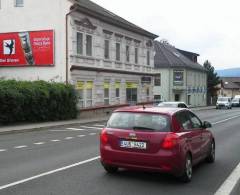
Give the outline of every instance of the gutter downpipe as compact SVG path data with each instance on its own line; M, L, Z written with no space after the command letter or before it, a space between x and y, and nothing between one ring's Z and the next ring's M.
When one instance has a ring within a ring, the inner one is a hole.
M66 43L65 42L66 46L65 44L66 50L66 84L70 83L69 82L69 78L68 75L69 69L68 71L69 67L69 59L68 44L68 32L69 34L68 30L69 32L68 27L68 16L70 15L77 10L77 7L74 7L72 10L65 15L65 27L66 25L65 31L66 29L65 35L66 35L65 39Z

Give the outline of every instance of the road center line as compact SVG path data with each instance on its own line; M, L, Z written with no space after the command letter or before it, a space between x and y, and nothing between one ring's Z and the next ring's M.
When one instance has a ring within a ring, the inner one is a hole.
M229 118L219 121L212 123L213 125L225 122L232 119L240 117L240 115L236 115L238 116L234 116L230 118Z
M87 160L81 161L77 163L63 167L50 171L42 173L38 175L33 176L25 179L21 180L11 183L1 186L0 185L0 190L1 190L14 186L24 183L25 183L32 180L45 176L58 172L68 169L81 165L97 160L101 157L100 156L96 156L98 157L91 158Z
M5 149L0 149L0 152L5 152L7 150Z
M69 140L73 139L73 137L66 137L65 140Z
M28 146L24 145L20 145L22 146L16 146L13 148L17 149L26 148Z
M83 126L79 126L82 128L94 129L98 130L102 130L104 128L97 127Z
M67 130L80 131L85 131L87 129L74 128L67 128Z
M234 188L237 184L240 179L240 162L235 169L234 169L230 175L220 187L214 195L227 195L231 194L231 193L234 189Z
M51 140L51 142L60 142L60 140Z
M44 142L38 142L33 144L37 145L42 145L46 143Z

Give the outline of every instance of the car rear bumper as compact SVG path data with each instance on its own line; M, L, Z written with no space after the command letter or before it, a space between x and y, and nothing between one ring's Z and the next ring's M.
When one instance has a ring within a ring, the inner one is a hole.
M184 165L184 158L183 158L176 153L169 151L160 150L159 152L152 154L148 154L140 152L132 152L126 151L114 150L110 147L106 146L102 147L101 148L101 162L108 165L112 166L116 166L121 168L132 169L147 171L165 172L170 173L176 175L180 175L182 172Z

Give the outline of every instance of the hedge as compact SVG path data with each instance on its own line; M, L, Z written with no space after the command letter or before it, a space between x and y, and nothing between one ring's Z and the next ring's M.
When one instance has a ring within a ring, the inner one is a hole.
M32 81L34 82L27 81L5 80L0 80L0 124L4 124L20 122L30 122L51 121L71 119L76 118L77 112L76 103L77 105L77 98L76 93L74 89L71 85L67 85L62 83L57 83L42 81Z

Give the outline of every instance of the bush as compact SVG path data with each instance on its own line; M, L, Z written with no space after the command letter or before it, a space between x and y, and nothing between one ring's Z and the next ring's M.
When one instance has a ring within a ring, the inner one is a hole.
M77 105L77 97L74 88L70 85L66 85L62 83L51 83L43 81L32 81L34 82L26 81L4 80L0 80L0 124L4 124L16 122L27 122L50 121L63 120L76 118L77 112L76 103Z

